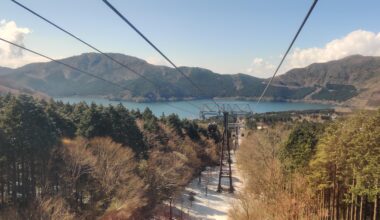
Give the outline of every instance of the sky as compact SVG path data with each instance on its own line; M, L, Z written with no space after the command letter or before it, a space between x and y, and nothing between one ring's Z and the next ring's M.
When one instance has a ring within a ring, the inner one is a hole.
M258 77L269 77L276 67L312 3L313 0L108 0L121 12L169 57L179 66L193 66L206 68L218 73L226 74L243 73ZM281 74L293 68L304 67L312 63L339 59L354 54L380 56L380 0L319 0L318 3L280 71ZM145 59L150 63L160 65L169 65L155 51L100 0L18 0L18 1L104 51L121 53ZM29 48L58 59L93 51L87 47L28 12L9 0L0 0L0 37L23 45ZM33 62L47 61L42 58L0 42L0 66L15 68Z

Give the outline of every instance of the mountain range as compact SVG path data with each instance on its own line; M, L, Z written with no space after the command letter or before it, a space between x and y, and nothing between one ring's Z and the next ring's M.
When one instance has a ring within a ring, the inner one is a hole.
M60 61L121 85L124 89L81 73L54 62L40 63L34 63L13 69L0 67L0 93L10 92L36 94L40 96L60 97L67 96L91 96L122 100L149 101L218 98L258 99L269 79L263 79L244 74L219 74L206 69L195 67L179 67L197 87L195 87L184 77L174 69L166 66L153 65L141 59L121 54L111 53L107 54L150 80L149 82L102 55L97 53L86 53L81 55L65 58ZM292 69L286 73L275 78L264 98L268 100L287 101L327 102L364 106L380 106L380 57L371 57L355 55L338 60L325 63L316 63L303 68Z

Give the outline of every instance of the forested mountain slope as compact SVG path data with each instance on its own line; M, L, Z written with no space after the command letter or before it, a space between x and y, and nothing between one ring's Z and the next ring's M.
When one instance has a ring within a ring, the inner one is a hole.
M58 102L33 99L32 97L23 95L15 96L7 95L0 98L0 219L105 219L150 219L160 205L174 197L192 178L207 166L214 165L217 161L217 144L220 138L219 130L210 131L194 121L182 120L174 114L157 118L148 108L143 111L130 111L122 105L104 107L100 105L80 103L71 105Z
M252 122L268 124L268 128L257 130L248 130L243 143L237 152L237 165L242 172L245 183L244 188L230 212L231 219L237 220L260 219L271 219L275 220L292 219L379 219L380 184L379 180L380 174L380 109L375 111L361 111L348 115L341 115L338 119L323 121L316 117L297 121L293 120L285 121L278 119L269 123L265 123L265 118L252 120Z
M338 60L325 63L316 63L304 68L299 68L291 70L275 79L274 84L279 85L299 87L319 87L319 91L308 98L310 99L332 100L334 97L341 100L353 98L350 102L365 105L379 106L380 102L380 57L372 57L368 56L354 55Z
M131 91L124 90L78 72L74 71L54 62L29 64L16 69L0 68L0 85L13 89L26 91L28 93L36 92L54 97L63 96L95 96L113 99L120 99L142 101L193 99L223 97L234 97L252 99L257 99L264 88L267 79L262 79L243 74L219 74L206 69L194 67L180 67L183 72L195 83L200 87L202 91L197 90L190 82L171 67L152 65L143 60L126 55L113 53L109 55L143 75L157 85L154 85L100 54L94 53L87 53L81 55L62 59L61 61L78 68L122 85ZM313 64L305 68L294 69L276 78L273 85L268 90L265 99L274 100L299 100L345 102L349 104L354 104L378 106L380 102L380 57L365 57L357 55L340 60L317 64Z
M264 80L243 74L227 75L218 74L206 69L199 68L181 67L182 71L194 82L201 88L204 93L202 93L195 88L180 74L173 69L165 66L158 66L152 65L140 59L120 54L109 54L114 58L127 65L155 83L156 86L129 71L105 57L99 54L94 53L90 53L64 59L61 61L102 77L108 80L116 82L130 89L132 92L126 90L122 91L118 88L101 81L82 74L67 68L59 64L51 62L30 64L14 70L2 77L1 80L4 84L15 89L24 88L41 92L53 96L101 96L109 98L128 99L147 101L174 99L197 98L230 97L257 97L264 87ZM268 91L269 95L277 99L286 99L293 98L300 92L305 95L304 89L294 90L283 87Z

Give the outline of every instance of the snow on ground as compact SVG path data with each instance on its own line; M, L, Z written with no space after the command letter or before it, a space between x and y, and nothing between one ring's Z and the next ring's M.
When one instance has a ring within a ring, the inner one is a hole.
M232 167L233 185L236 193L228 193L229 185L228 178L222 178L222 182L223 192L218 194L217 190L219 170L219 166L213 167L209 167L204 171L202 173L201 183L199 185L199 179L195 178L185 189L180 198L176 200L175 207L191 217L191 219L210 220L228 220L228 212L231 207L231 205L234 201L235 197L242 187L243 181L236 167L236 160L234 152L232 150ZM190 193L192 192L194 196L194 201L190 202ZM206 184L208 188L206 196ZM239 143L241 142L241 138L239 138Z

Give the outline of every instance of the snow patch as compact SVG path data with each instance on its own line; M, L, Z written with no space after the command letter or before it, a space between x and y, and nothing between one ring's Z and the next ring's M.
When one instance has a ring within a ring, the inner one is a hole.
M202 174L200 183L199 178L195 178L185 189L179 199L176 200L175 207L188 215L191 219L212 220L228 220L228 212L243 184L241 176L236 167L236 162L235 155L232 151L232 168L233 184L235 191L234 193L228 193L229 185L228 178L222 178L222 188L224 189L222 193L217 193L219 170L219 166L213 167L208 167ZM191 194L193 195L194 201L190 201Z

